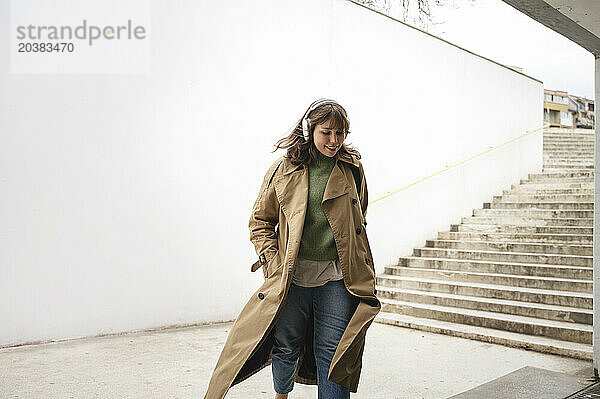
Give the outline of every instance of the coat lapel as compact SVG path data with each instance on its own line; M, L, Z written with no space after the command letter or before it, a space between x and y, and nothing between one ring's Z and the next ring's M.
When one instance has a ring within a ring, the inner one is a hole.
M292 165L288 160L284 161L282 173L274 182L276 194L283 212L286 217L290 221L297 215L301 213L306 207L308 192L308 171L301 165Z
M322 202L323 203L328 200L336 198L350 192L350 186L348 183L345 175L341 168L342 168L342 164L338 160L335 165L330 175L326 185L323 197Z

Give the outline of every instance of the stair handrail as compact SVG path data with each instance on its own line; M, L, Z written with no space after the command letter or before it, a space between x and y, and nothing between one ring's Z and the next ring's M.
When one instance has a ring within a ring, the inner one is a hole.
M542 126L532 130L528 131L525 133L496 146L491 146L487 149L472 156L455 163L429 175L419 179L409 184L397 189L369 202L369 205L399 192L419 183L435 176L460 165L484 154L499 148L524 137L544 129L551 124L548 122L544 121Z

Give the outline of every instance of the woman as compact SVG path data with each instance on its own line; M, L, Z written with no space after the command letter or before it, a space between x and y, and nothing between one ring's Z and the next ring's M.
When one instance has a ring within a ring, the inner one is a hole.
M222 399L230 387L244 380L271 363L276 398L286 398L296 382L318 385L319 397L328 399L349 398L349 392L356 392L360 375L366 331L382 306L375 295L375 270L365 229L368 198L366 183L359 153L343 142L349 131L349 123L345 109L333 100L319 99L310 106L288 136L278 141L276 148L284 148L288 151L270 167L264 178L249 221L250 238L260 259L250 267L253 272L262 266L265 280L244 307L233 325L212 376L205 399Z

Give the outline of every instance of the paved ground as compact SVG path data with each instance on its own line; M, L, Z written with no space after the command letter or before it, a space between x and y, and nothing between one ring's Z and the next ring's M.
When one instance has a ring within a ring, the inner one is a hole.
M0 350L0 398L112 398L203 398L208 381L232 323L113 336L100 337ZM412 399L424 398L441 399L463 392L527 366L573 375L582 381L593 375L591 362L544 354L459 338L374 323L368 331L361 379L357 393L350 396L355 399L405 398ZM226 399L274 398L271 376L271 367L267 367L247 380L231 388ZM316 387L296 384L290 398L316 398Z

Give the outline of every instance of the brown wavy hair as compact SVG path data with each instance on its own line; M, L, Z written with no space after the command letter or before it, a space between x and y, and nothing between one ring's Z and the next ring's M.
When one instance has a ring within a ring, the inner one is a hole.
M307 166L316 159L318 149L314 146L313 133L316 125L331 121L330 127L336 130L345 132L347 136L350 132L350 123L345 110L342 106L336 103L327 103L318 106L307 115L310 120L308 125L309 131L309 140L305 141L303 136L302 125L302 117L296 122L287 136L280 139L276 142L274 152L278 149L287 149L286 156L295 165L303 164ZM351 160L352 156L358 159L362 158L357 149L344 142L336 154L335 157L347 160Z

